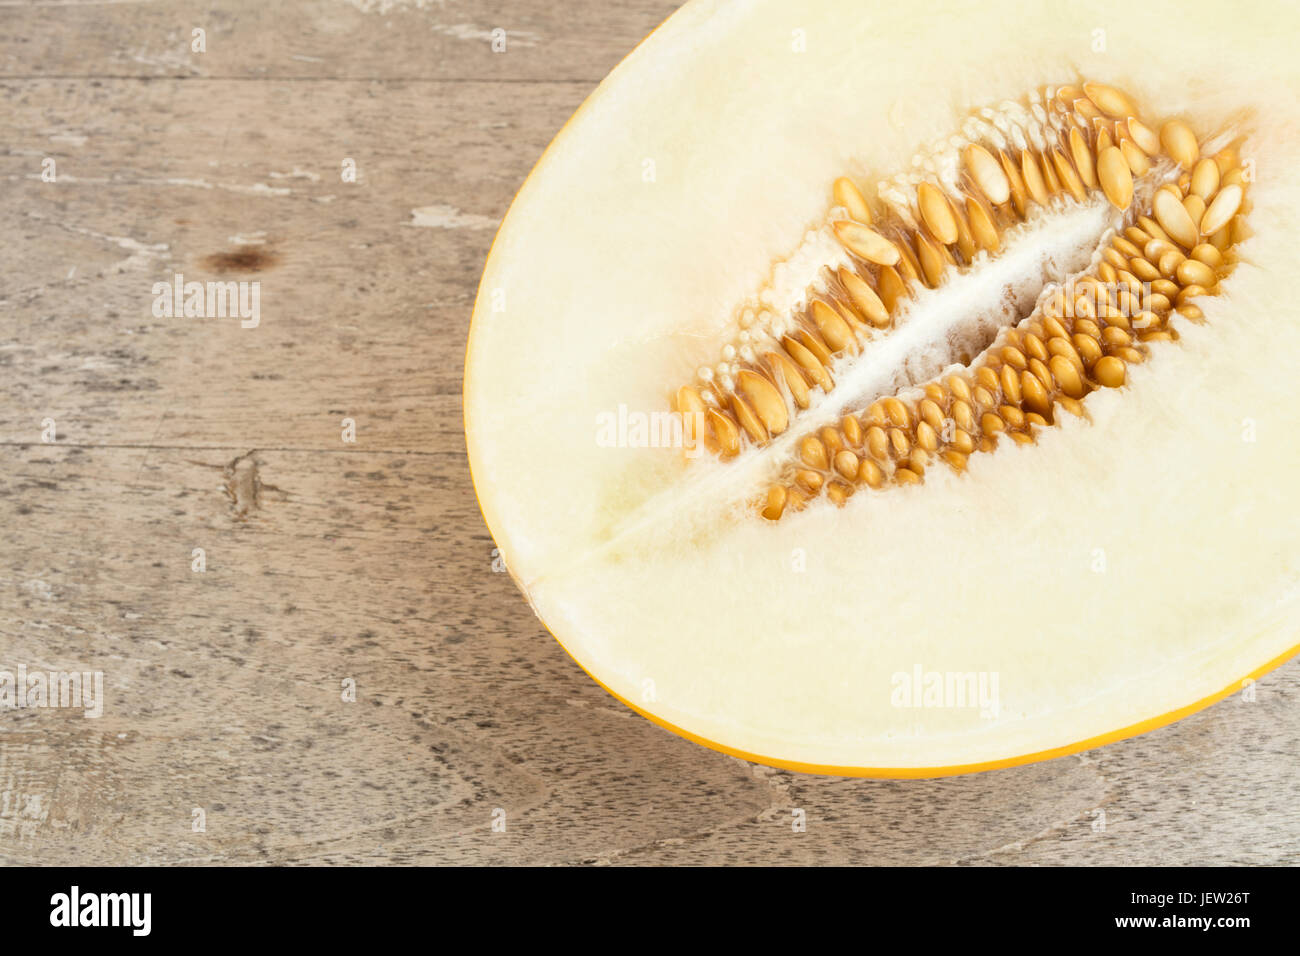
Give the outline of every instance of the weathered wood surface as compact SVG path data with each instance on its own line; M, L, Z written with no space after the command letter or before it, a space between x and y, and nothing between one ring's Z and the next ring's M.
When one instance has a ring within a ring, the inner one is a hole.
M104 671L105 716L90 720L71 710L0 710L0 861L8 863L276 862L507 863L1300 863L1299 661L1266 676L1253 703L1234 698L1167 729L1083 755L1023 768L935 781L883 782L812 777L758 767L689 744L629 713L586 678L541 627L493 559L466 470L459 398L465 336L479 272L496 224L544 146L608 69L672 10L669 2L567 5L414 0L184 2L0 5L0 228L0 666ZM262 325L242 330L237 319L155 319L152 286L180 272L188 279L259 279ZM205 28L208 53L189 52L194 26ZM341 441L342 418L356 420L356 443ZM207 571L191 571L192 549L206 549ZM489 48L496 27L508 31L504 54ZM357 702L340 699L343 679L356 680ZM341 180L344 159L356 161L357 182ZM54 419L57 442L41 441L44 419ZM793 809L805 811L807 832L792 831ZM40 179L45 158L55 160L56 182ZM206 832L192 832L194 809L205 811Z

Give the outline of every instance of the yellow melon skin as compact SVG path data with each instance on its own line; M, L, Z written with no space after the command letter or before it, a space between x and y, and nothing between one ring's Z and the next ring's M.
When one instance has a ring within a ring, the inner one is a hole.
M1300 513L1291 490L1300 466L1299 310L1283 284L1300 218L1300 125L1295 114L1300 69L1287 48L1300 17L1290 4L1098 4L1030 9L1021 4L923 2L886 15L853 3L694 3L680 10L618 67L557 136L510 208L485 269L467 347L464 410L471 469L482 512L512 574L541 619L585 671L633 710L691 740L757 762L811 772L884 777L927 777L1020 764L1082 750L1159 727L1222 699L1295 654L1300 578ZM1222 295L1200 300L1206 320L1132 370L1126 387L1088 396L1088 416L1046 433L1035 445L982 455L961 478L932 469L922 487L856 495L840 510L821 502L772 526L744 508L761 486L762 464L691 460L665 449L602 447L595 438L597 416L620 408L658 410L727 337L736 309L825 217L835 177L881 178L957 127L969 110L1082 76L1123 88L1156 116L1183 116L1201 135L1237 129L1255 169L1247 238ZM921 673L998 675L997 715L962 706L899 706L897 676Z

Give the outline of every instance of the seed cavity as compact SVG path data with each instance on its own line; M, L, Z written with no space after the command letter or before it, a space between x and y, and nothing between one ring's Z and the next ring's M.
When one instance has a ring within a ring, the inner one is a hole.
M1038 431L1059 422L1060 412L1086 417L1084 399L1095 389L1125 387L1129 366L1149 360L1153 344L1178 340L1173 318L1204 321L1193 299L1214 294L1235 263L1230 249L1242 236L1247 180L1234 144L1207 155L1188 123L1170 118L1153 132L1128 94L1107 84L1086 83L1034 91L1025 100L978 111L961 126L961 133L914 161L911 170L876 185L874 202L850 176L833 181L827 231L810 233L833 260L793 308L745 309L736 341L723 349L723 361L700 371L699 383L678 388L673 405L693 422L691 435L724 459L765 444L798 424L800 416L834 388L836 369L848 367L877 337L890 335L905 305L922 289L932 289L1002 252L1006 231L1035 216L1102 196L1122 217L1122 229L1105 240L1091 266L1065 287L1048 290L1028 317L999 331L978 356L963 356L960 369L881 398L796 442L792 459L755 507L769 521L801 509L822 493L839 506L858 490L922 483L933 462L963 473L972 454L991 451L1003 440L1032 445Z

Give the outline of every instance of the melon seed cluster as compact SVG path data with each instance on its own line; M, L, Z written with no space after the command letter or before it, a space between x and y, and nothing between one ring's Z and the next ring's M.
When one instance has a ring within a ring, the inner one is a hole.
M1034 315L1015 328L1004 330L967 370L870 404L864 414L845 416L837 427L826 427L799 442L798 461L760 504L763 516L775 521L788 509L797 510L820 492L839 506L859 487L921 483L928 464L937 459L961 472L972 452L992 450L1002 435L1020 443L1032 443L1035 428L1052 425L1059 409L1082 416L1082 400L1092 389L1124 385L1127 365L1144 362L1151 342L1178 338L1170 323L1174 311L1190 321L1201 321L1203 312L1190 300L1217 292L1218 282L1232 267L1225 255L1244 232L1241 210L1246 181L1233 148L1203 159L1193 138L1188 145L1178 127L1168 123L1161 132L1171 157L1186 171L1154 193L1150 211L1110 241L1095 269L1048 296Z
M1028 218L1036 207L1064 201L1085 202L1099 191L1133 223L1104 249L1096 268L1046 299L1036 314L1000 336L963 372L880 401L799 441L798 460L760 506L764 516L774 520L822 492L839 504L859 486L918 483L936 458L960 470L972 452L994 448L999 436L1031 443L1034 428L1052 424L1058 406L1082 415L1081 399L1094 388L1122 386L1127 365L1145 360L1148 342L1177 338L1169 320L1174 310L1194 321L1202 314L1189 300L1213 292L1231 264L1224 256L1240 237L1246 178L1232 146L1204 159L1196 137L1182 120L1169 120L1155 133L1141 121L1129 96L1101 83L1042 90L969 117L960 135L936 145L906 173L878 185L875 209L850 178L836 180L830 229L847 254L845 263L820 279L804 307L791 316L745 316L738 342L725 348L718 367L701 369L700 384L680 387L675 404L689 422L704 421L703 444L724 457L736 456L746 442L760 446L789 428L796 415L834 386L833 367L892 325L899 303L918 287L935 288L950 269L971 269L982 256L998 254L1003 232ZM1132 209L1135 180L1154 170L1174 175L1182 175L1155 191L1148 210Z

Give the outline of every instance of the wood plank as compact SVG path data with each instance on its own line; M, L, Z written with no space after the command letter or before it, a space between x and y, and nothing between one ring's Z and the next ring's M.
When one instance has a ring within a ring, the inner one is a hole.
M209 83L106 81L85 101L77 100L75 80L4 83L17 108L0 119L0 140L12 145L0 168L9 186L3 202L21 240L10 247L0 305L6 330L0 356L0 442L39 441L42 420L53 417L62 440L90 444L338 448L343 417L355 418L362 445L401 450L461 446L461 363L478 277L498 223L533 163L582 97L578 88L551 85L443 84L432 97L427 84ZM259 282L260 324L244 329L239 318L156 318L154 283L172 283L178 273L188 281ZM40 181L41 161L47 153L55 158L56 183ZM322 91L336 97L341 116L315 108ZM358 181L341 181L345 158L356 160ZM283 110L283 118L261 126L246 119ZM49 112L51 102L73 105Z
M261 0L227 0L217 5L201 0L108 3L40 2L16 5L11 1L0 4L0 77L138 77L284 79L419 79L598 82L637 42L656 28L678 5L664 0L627 0L614 4L563 5L536 0L307 0L293 3L266 3ZM194 52L195 27L204 30L204 52ZM495 30L504 30L504 47L494 39Z

